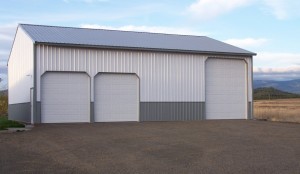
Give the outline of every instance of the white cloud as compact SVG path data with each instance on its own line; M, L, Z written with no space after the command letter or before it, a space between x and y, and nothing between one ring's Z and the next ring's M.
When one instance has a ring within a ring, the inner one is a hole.
M109 26L105 26L94 24L82 24L81 27L84 28L106 29L113 30L132 31L144 32L159 33L177 34L186 35L208 35L208 33L196 31L186 28L165 27L159 26L139 26L129 25L118 27Z
M275 15L277 19L286 19L288 16L287 5L286 0L264 0L265 4L269 7L269 9L273 15Z
M99 2L108 2L110 0L83 0L83 1L88 3Z
M254 79L259 80L285 80L300 79L300 66L288 66L290 67L266 68L253 67L254 75Z
M4 50L0 49L0 53L1 57L3 55L5 55L9 53L9 50Z
M300 9L300 1L294 0L265 0L261 1L257 0L229 0L231 1L225 0L197 0L197 1L190 5L187 9L187 11L198 19L210 19L230 12L238 8L241 8L250 5L255 5L264 11L266 11L276 17L277 19L282 20L287 19L293 16L299 16L300 14L299 7Z
M294 16L299 16L300 14L299 7L300 9L300 2L296 0L264 0L264 3L267 8L268 13L269 12L277 18L277 19L282 20L287 19Z
M283 67L273 68L269 67L271 68L264 67L266 68L254 67L253 69L254 73L298 73L296 72L300 73L300 66L294 65L296 66Z
M10 24L0 25L0 47L1 45L0 52L0 65L6 65L9 54L12 44L14 37L16 31L17 23L12 23Z
M0 40L7 40L11 41L12 39L12 37L10 35L0 34Z
M12 41L14 37L14 35L16 31L17 24L15 23L12 24L0 25L0 41Z
M254 65L258 67L275 67L273 68L282 67L287 67L291 66L300 65L300 53L293 53L267 52L261 52L256 54L258 55L255 57L254 58Z
M200 19L210 19L229 12L237 8L245 6L250 4L253 0L229 0L231 1L225 0L197 0L196 2L192 4L188 7L188 11Z
M245 48L258 47L264 45L268 40L264 38L245 38L243 39L230 39L223 41L225 42L232 45L239 47Z
M300 79L300 54L292 53L278 53L262 52L257 54L257 55L258 56L253 58L254 64L254 69L253 67L254 74L254 78L257 79L274 79L281 80L296 79Z

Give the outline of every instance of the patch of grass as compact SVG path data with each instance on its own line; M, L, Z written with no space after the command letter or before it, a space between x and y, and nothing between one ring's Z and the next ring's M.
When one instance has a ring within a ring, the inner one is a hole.
M254 115L256 119L260 119L273 121L288 122L295 122L300 123L300 99L277 99L275 100L260 100L254 101Z
M8 120L7 117L0 117L0 130L4 130L8 128L16 128L25 127L24 124L19 123L19 122Z

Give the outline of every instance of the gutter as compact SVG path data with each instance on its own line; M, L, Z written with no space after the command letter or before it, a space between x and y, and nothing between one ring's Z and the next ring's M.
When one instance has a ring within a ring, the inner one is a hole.
M199 54L203 54L212 55L210 54L217 55L236 56L255 56L258 54L254 53L240 53L222 52L206 51L188 50L170 49L153 48L137 47L131 47L115 46L97 45L92 45L78 44L60 43L42 42L34 42L37 44L43 44L51 46L55 46L72 47L91 48L110 49L127 50L146 51L158 51L163 52L182 53Z

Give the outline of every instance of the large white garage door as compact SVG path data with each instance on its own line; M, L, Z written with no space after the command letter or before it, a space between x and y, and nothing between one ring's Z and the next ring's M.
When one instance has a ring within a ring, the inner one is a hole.
M136 75L132 74L98 74L95 78L95 101L94 105L95 109L95 122L104 122L125 121L139 121L139 80Z
M84 73L58 72L47 72L42 76L41 85L41 119L42 123L52 123L75 122L90 122L90 79L88 75Z
M247 107L246 68L246 63L242 60L226 59L222 59L210 58L206 60L206 98L206 119L246 119Z

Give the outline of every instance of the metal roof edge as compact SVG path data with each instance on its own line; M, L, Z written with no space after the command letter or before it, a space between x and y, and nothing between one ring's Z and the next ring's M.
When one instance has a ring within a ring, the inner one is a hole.
M132 33L142 33L151 34L168 35L182 36L199 37L208 37L206 36L197 35L185 34L175 34L159 32L155 32L139 31L134 31L122 30L112 29L96 28L77 27L63 26L48 25L36 24L28 24L22 23L24 24L19 24L22 25L35 26L46 27L50 27L63 28L74 29L91 30L96 30L113 31L122 32L129 33L127 32Z
M153 51L170 52L183 53L202 54L211 54L218 55L237 56L255 56L258 54L250 52L248 53L243 53L225 52L206 51L188 50L170 49L151 48L138 47L134 47L116 46L96 45L75 44L63 43L45 42L35 42L35 44L41 44L55 46L74 47L93 48L111 49L126 50L132 50L149 51Z
M250 51L244 49L227 43L222 41L217 40L207 36L194 35L182 34L176 34L164 33L154 32L136 31L132 31L116 30L110 29L92 28L73 27L65 26L58 26L35 24L19 24L27 34L32 40L33 42L37 42L22 26L35 26L46 27L65 28L83 30L97 30L108 31L112 31L128 33L143 33L160 35L179 36L185 37L186 36L190 37L194 37L198 38L203 37L213 40L222 44L225 44L229 46L234 47L241 50L245 52L249 52L249 54L247 53L235 53L238 54L242 54L251 55L253 56L257 54ZM80 45L84 45L82 44L77 44ZM97 46L99 45L94 45ZM77 45L76 43L75 45ZM99 47L101 47L100 45ZM184 49L183 51L185 51ZM201 52L200 50L199 52Z
M215 41L216 42L220 42L220 43L228 45L239 49L250 53L254 56L258 55L257 54L253 52L247 50L234 45L221 41L215 39L207 36L203 36L206 37Z
M115 30L105 29L85 28L75 27L55 26L48 25L30 24L22 24L20 23L19 25L31 39L34 43L34 44L38 42L44 42L50 44L64 44L75 45L79 45L82 47L110 47L117 48L121 47L123 49L127 48L128 49L134 49L153 50L151 49L158 50L163 50L172 51L170 50L177 51L175 50L182 52L211 52L209 51L205 51L197 50L193 51L193 50L184 49L176 48L168 50L169 49L151 48L134 47L128 46L116 46L96 45L86 45L82 43L66 43L62 42L60 43L49 41L42 41L36 40L34 36L29 32L27 31L25 26L36 26L54 28L65 28L81 30L93 30L112 31L128 33L144 33L158 35L183 36L182 37L188 36L189 37L199 37L206 38L212 40L217 43L217 42L221 44L236 48L237 49L241 51L229 52L224 52L225 53L235 54L240 55L238 54L245 55L249 55L253 56L257 55L257 54L239 47L229 44L225 42L214 39L207 36L188 35L178 34L159 33L132 31ZM216 53L217 52L211 51L212 53ZM219 53L223 53L223 52L219 52Z

